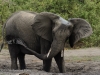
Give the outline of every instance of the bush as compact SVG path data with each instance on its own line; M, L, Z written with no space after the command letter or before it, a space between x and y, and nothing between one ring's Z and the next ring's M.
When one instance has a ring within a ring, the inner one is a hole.
M83 39L80 41L78 42L81 43L86 47L96 46L100 46L99 41L100 43L100 24L99 26L100 22L100 12L99 14L100 10L100 4L99 0L0 0L0 25L3 25L7 18L14 12L22 10L28 10L38 12L44 12L42 11L52 12L57 14L61 16L66 19L74 17L84 18L85 19L91 24L93 29L93 33L90 37ZM0 30L1 31L1 27ZM1 38L1 35L0 36ZM1 32L0 33L1 34Z

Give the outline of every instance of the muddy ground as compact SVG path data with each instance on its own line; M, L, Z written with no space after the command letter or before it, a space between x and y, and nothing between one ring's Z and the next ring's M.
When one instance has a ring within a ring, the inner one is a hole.
M37 58L33 55L26 55L26 59L25 57L27 69L23 70L10 70L11 61L10 60L10 56L8 50L4 49L2 51L0 54L0 75L20 75L22 73L26 73L22 75L100 75L100 48L83 48L85 49L69 50L65 50L65 56L64 54L65 58L66 72L67 73L59 73L59 71L55 62L53 58L52 66L50 72L46 72L42 70L42 61Z

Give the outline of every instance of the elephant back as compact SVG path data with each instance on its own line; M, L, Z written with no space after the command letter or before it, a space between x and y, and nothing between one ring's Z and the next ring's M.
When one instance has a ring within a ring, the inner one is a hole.
M19 12L14 14L7 20L6 25L6 39L9 40L16 38L20 38L22 40L26 43L28 47L33 49L33 44L37 44L36 43L37 40L38 42L39 38L35 33L33 29L32 31L32 26L31 26L33 22L34 18L36 14L34 13L33 13L22 11ZM34 41L35 39L36 41Z

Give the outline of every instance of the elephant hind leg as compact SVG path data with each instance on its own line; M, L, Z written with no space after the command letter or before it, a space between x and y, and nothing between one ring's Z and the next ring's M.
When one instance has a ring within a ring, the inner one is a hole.
M25 60L25 54L20 52L18 55L19 62L20 68L21 70L26 69Z
M9 52L10 52L11 62L11 69L15 69L14 70L18 69L17 61L17 57L19 52L19 48L18 45L14 44L8 44Z
M65 73L66 72L65 68L64 57L65 56L61 56L61 52L59 52L54 58L58 66L59 70L61 73Z

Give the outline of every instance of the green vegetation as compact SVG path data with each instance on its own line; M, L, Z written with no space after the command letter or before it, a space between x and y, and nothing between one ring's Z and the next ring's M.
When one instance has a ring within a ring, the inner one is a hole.
M39 12L47 11L48 12L52 12L57 14L61 16L66 19L74 17L84 18L85 19L91 24L93 29L93 34L89 37L81 40L81 42L80 40L78 44L80 47L80 42L83 46L82 47L100 46L100 24L99 26L100 22L100 1L98 0L0 0L0 36L1 38L1 33L2 29L1 31L2 26L6 20L12 13L17 11L24 10Z

